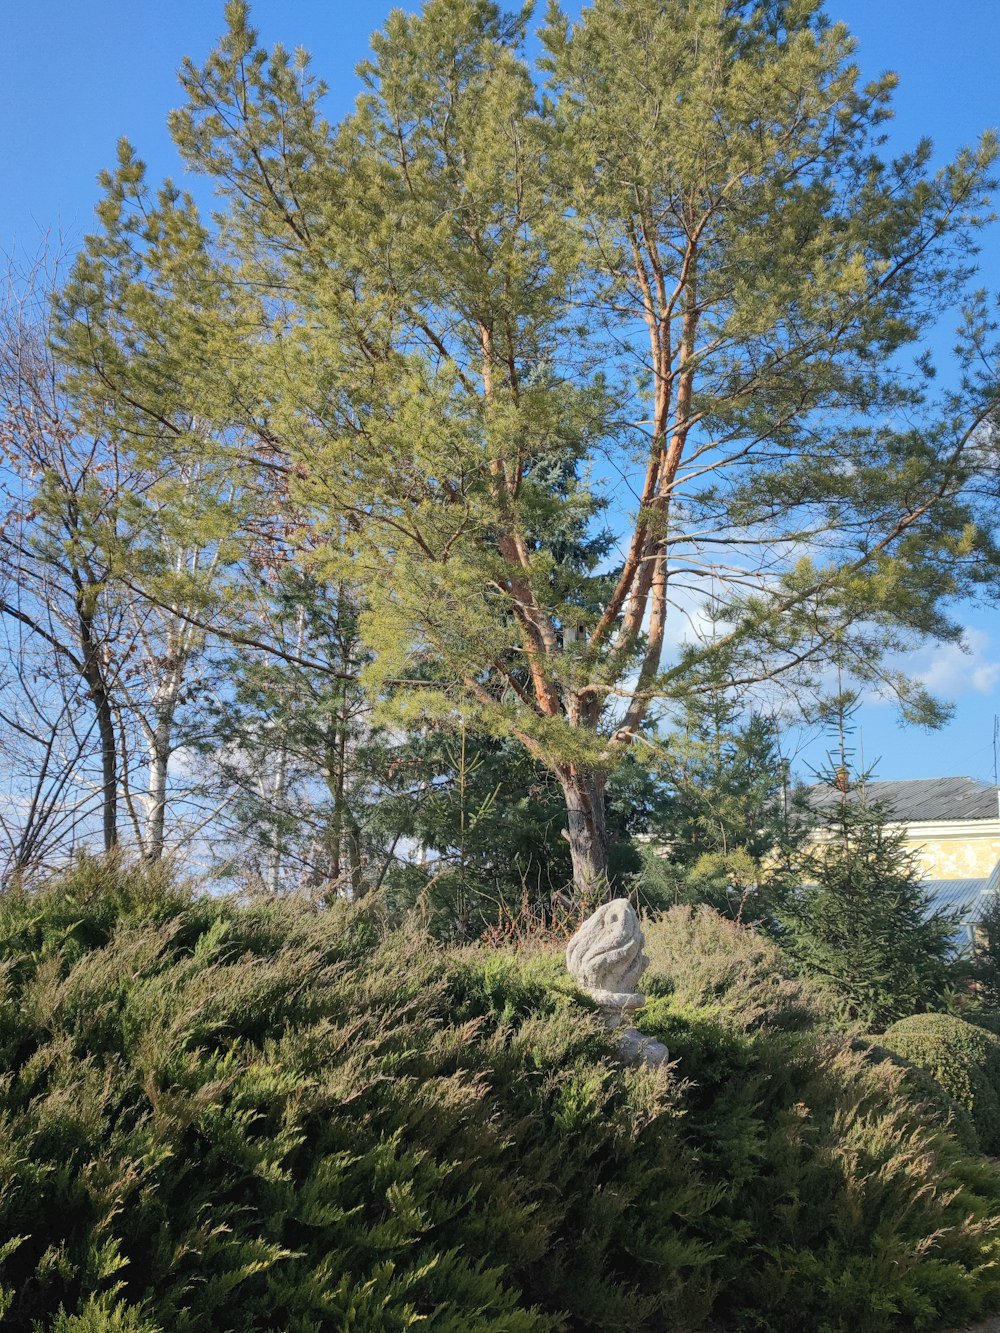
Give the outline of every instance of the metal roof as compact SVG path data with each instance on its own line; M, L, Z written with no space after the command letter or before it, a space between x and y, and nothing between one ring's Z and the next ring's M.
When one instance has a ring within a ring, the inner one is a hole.
M864 789L868 802L883 804L894 821L906 823L929 821L996 819L1000 816L1000 800L997 789L990 784L967 777L951 777L926 779L867 782ZM809 803L814 809L824 809L835 805L841 798L841 792L830 783L812 785L806 790Z
M989 877L980 879L926 880L920 883L927 896L929 909L933 911L944 911L958 914L963 923L975 923L980 919L988 900Z

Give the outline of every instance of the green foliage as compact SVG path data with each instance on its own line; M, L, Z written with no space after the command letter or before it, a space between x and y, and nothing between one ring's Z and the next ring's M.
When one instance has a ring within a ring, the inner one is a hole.
M788 880L788 858L800 838L798 822L790 817L787 766L781 756L776 723L756 713L742 719L730 692L723 685L686 699L681 719L665 739L661 778L668 792L653 830L668 864L661 868L660 878L670 885L674 902L707 902L727 914L754 921L769 915L780 900Z
M1000 1280L992 1265L1000 1223L986 1219L1000 1182L937 1129L921 1124L894 1065L871 1066L840 1041L801 1031L810 1020L801 996L764 980L771 948L707 913L676 912L652 934L659 965L693 946L724 956L742 947L743 963L727 979L652 999L645 1025L669 1042L684 1074L619 1066L612 1040L569 981L559 954L518 957L472 948L444 951L413 931L385 934L372 912L289 899L251 902L199 898L132 867L86 860L46 891L0 899L0 1132L0 1272L5 1328L119 1333L315 1333L328 1327L378 1333L420 1325L447 1333L697 1329L712 1314L734 1329L883 1330L932 1326L1000 1305Z
M885 1063L873 1064L845 1040L776 1033L739 1033L710 1011L678 1009L662 999L652 1003L641 1027L667 1043L692 1084L685 1122L687 1140L724 1192L711 1220L727 1255L727 1285L714 1309L726 1327L784 1330L864 1330L930 1328L963 1320L994 1307L1000 1296L992 1266L998 1176L993 1166L963 1156L948 1136L934 1129L903 1087L905 1072ZM961 1189L962 1205L952 1211L955 1188Z
M980 1137L968 1109L955 1099L930 1072L887 1047L880 1036L873 1039L855 1038L851 1048L863 1052L870 1063L888 1061L896 1065L904 1073L900 1091L919 1109L921 1121L945 1128L965 1150L972 1154L982 1153Z
M3 1062L0 1227L13 1238L0 1257L9 1328L28 1331L40 1320L64 1330L312 1330L347 1327L378 1333L419 1323L439 1330L522 1333L559 1327L622 1329L708 1307L708 1250L684 1220L702 1210L703 1183L693 1165L677 1160L674 1096L669 1079L616 1068L608 1038L587 1010L571 1004L565 978L549 991L550 965L540 959L528 968L485 954L453 958L421 942L381 936L364 914L285 900L238 906L225 900L196 900L134 870L87 861L49 891L0 901L3 978L0 1041ZM636 1275L632 1253L637 1242L647 1260Z
M978 923L972 971L977 985L977 996L986 1011L996 1014L1000 1022L1000 894L993 893Z
M372 785L382 777L383 739L366 726L370 705L355 676L366 653L357 636L358 613L348 589L332 587L287 567L266 589L272 641L288 651L264 656L227 644L217 668L227 687L216 692L208 710L208 724L192 747L201 753L205 787L222 805L228 836L224 847L245 878L253 875L270 889L306 887L363 896L384 864L384 848L364 837Z
M436 933L461 940L479 937L485 928L529 909L543 919L551 918L553 900L572 880L563 794L557 779L517 743L448 728L414 730L397 745L384 749L379 802L371 821L383 844L392 845L406 838L429 852L425 865L396 865L386 877L387 895L396 912L420 904ZM646 829L658 799L657 784L636 761L626 760L609 781L607 796L608 876L612 891L626 891L641 862L632 837Z
M963 590L995 577L994 512L972 485L995 404L994 334L984 299L963 308L953 391L940 391L921 345L930 315L965 302L977 235L987 221L997 143L991 134L934 173L927 143L891 162L878 155L894 79L861 84L849 34L815 3L593 1L574 22L553 2L534 47L528 40L531 6L509 15L491 0L428 0L416 15L394 9L359 69L362 96L340 125L327 124L305 53L262 49L244 2L231 0L216 50L181 69L185 101L169 124L183 163L216 190L212 221L169 182L154 193L128 143L104 180L98 220L59 299L55 344L70 367L79 421L127 440L156 465L166 499L184 467L199 479L192 524L230 558L259 534L328 583L356 585L368 689L397 726L454 724L521 745L561 783L571 810L575 878L581 894L605 885L602 780L623 761L657 697L680 700L710 679L803 681L839 643L864 679L893 687L913 714L928 701L883 659L918 636L956 637L946 609ZM716 601L722 634L663 660L680 585ZM711 875L746 871L723 847Z
M559 783L517 744L469 734L466 729L416 729L386 756L386 776L376 820L385 841L409 839L427 850L426 864L394 866L385 880L390 900L398 911L419 902L436 932L462 939L477 938L485 928L524 899L544 913L553 897L571 878L568 847L561 833L565 820Z
M698 1228L722 1253L723 1284L713 1310L722 1327L799 1333L805 1329L839 1333L931 1328L963 1322L997 1306L1000 1282L992 1266L997 1243L996 1211L1000 1178L994 1164L967 1155L943 1127L950 1119L948 1105L928 1107L924 1088L901 1067L874 1059L848 1039L815 1029L815 1011L768 972L778 962L773 947L708 911L677 910L648 932L657 965L677 972L674 992L653 997L639 1019L640 1028L666 1043L685 1079L684 1143L698 1158L720 1195ZM707 961L685 969L684 959L695 944ZM770 1016L768 990L776 1005Z
M50 1326L52 1333L162 1333L160 1327L148 1319L140 1309L122 1304L112 1296L105 1295L86 1299L78 1314L68 1315L61 1309Z
M675 1005L720 1010L728 1022L741 1030L752 1031L763 1028L791 1031L814 1029L830 1019L830 1004L824 992L791 975L789 963L776 945L756 929L727 921L708 905L696 907L677 906L644 928L649 969L643 982L649 996L669 996Z
M803 854L799 864L800 884L780 909L781 943L803 973L824 983L839 1000L847 1017L862 1022L870 1031L880 1031L894 1021L925 1009L944 1008L944 998L957 971L952 942L957 920L942 911L930 911L915 861L903 848L904 834L887 826L887 814L876 805L866 803L863 789L836 801L819 821L820 836Z
M955 1101L969 1112L984 1152L1000 1155L1000 1037L958 1017L946 1014L917 1014L899 1021L888 1028L879 1042L904 1059L927 1071Z

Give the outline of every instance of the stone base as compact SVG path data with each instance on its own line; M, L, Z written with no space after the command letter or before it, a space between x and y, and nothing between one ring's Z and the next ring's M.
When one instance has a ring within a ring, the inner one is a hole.
M630 1063L643 1062L651 1066L662 1066L669 1063L669 1051L665 1045L643 1034L633 1027L629 1026L618 1030L618 1044L621 1055Z
M587 993L600 1007L602 1018L608 1028L614 1030L630 1022L636 1011L645 1005L646 1000L643 994L613 992L597 989L590 989Z

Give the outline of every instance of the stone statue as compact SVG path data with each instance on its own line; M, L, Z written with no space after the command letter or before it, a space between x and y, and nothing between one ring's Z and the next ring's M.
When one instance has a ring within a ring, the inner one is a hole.
M590 994L600 1007L608 1026L618 1032L620 1052L629 1061L641 1060L654 1065L667 1064L669 1057L667 1047L644 1035L628 1023L633 1013L645 1004L645 996L637 989L648 962L643 951L644 939L637 914L628 899L619 898L598 908L580 927L568 943L566 954L568 970L581 989Z
M633 1012L645 1003L645 997L636 990L647 963L643 950L644 940L637 914L628 899L619 898L599 907L580 927L568 943L566 954L568 970L579 986L592 995L601 1007L621 1016Z

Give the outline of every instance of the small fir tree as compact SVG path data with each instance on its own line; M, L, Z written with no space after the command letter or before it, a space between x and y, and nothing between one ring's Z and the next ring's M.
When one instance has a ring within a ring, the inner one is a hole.
M977 925L973 974L976 986L976 997L983 1008L991 1015L1000 1013L1000 894L994 892L989 897L982 915Z
M904 833L891 827L886 807L867 799L864 779L853 785L842 782L843 767L830 777L841 797L819 815L818 836L800 858L800 883L791 893L781 913L785 948L802 972L824 981L839 998L847 1016L877 1031L910 1014L944 1007L943 996L954 976L953 937L959 921L952 914L930 910L914 856L904 849Z

